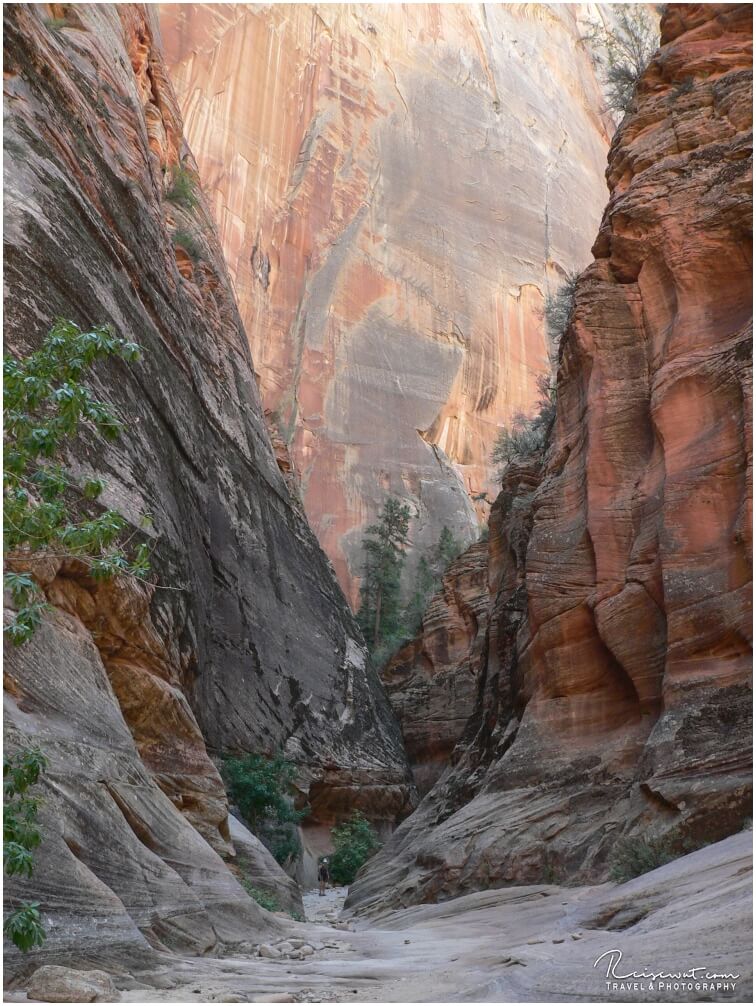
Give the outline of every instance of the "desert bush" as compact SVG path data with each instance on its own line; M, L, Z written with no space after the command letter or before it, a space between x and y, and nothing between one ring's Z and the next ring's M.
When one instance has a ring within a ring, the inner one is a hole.
M589 42L591 55L603 86L607 105L612 111L623 114L629 110L637 84L659 45L659 34L658 27L647 10L641 4L610 4L609 8L611 24L601 23L593 26L584 38Z
M574 309L577 284L580 272L574 271L566 274L564 278L554 293L547 295L544 304L544 318L548 337L552 347L557 350L569 324Z
M662 866L690 850L675 851L673 843L667 838L655 838L645 839L638 837L621 838L617 843L610 858L610 878L618 883L622 883Z
M172 240L174 247L179 247L183 248L194 262L200 261L203 258L201 245L194 234L182 228L177 228L172 235Z
M198 198L196 192L196 181L192 173L183 164L176 164L171 171L171 184L166 193L166 199L190 209L198 205Z
M276 897L271 893L255 886L251 880L247 876L242 876L239 881L247 894L261 907L266 910L272 912L278 912L282 910Z
M498 467L500 477L512 461L542 453L546 448L556 413L556 386L550 378L544 375L538 381L539 398L536 413L529 417L521 412L515 413L508 427L501 430L491 454L492 463Z
M228 757L223 760L222 772L230 800L238 809L250 829L266 846L280 865L285 865L297 859L302 851L296 828L297 824L307 812L307 808L296 810L293 800L293 785L296 775L296 767L280 754L271 759L254 753L240 758Z
M380 848L381 844L370 822L358 811L354 811L349 819L332 829L331 834L334 852L330 859L330 875L337 884L348 885L352 883L360 867Z

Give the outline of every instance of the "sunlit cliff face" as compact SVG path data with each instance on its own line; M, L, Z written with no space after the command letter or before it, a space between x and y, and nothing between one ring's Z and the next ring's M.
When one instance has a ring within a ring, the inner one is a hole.
M607 141L598 86L580 35L588 5L301 5L259 6L164 5L161 24L167 58L203 183L214 209L269 416L291 446L308 516L353 603L360 573L362 532L389 491L412 502L412 545L427 549L447 524L461 540L472 540L489 507L475 497L496 492L488 457L498 429L516 411L532 408L537 377L549 367L542 317L543 298L565 271L586 265L607 192L603 178Z

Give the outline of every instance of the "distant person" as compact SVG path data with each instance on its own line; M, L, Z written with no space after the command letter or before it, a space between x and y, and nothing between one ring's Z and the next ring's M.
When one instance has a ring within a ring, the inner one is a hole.
M325 895L326 884L330 882L330 875L328 863L328 858L323 858L320 863L318 871L319 891L320 897Z

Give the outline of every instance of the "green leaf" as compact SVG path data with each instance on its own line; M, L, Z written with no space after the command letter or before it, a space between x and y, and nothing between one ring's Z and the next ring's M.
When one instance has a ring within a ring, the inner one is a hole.
M104 483L98 479L92 479L86 481L82 487L82 491L85 498L92 500L96 499L100 496L104 489Z
M4 585L10 592L14 605L21 606L27 604L33 594L37 593L39 589L37 585L31 577L27 574L11 572L4 573Z
M28 952L36 946L40 946L44 943L46 936L41 919L38 902L25 902L8 916L4 922L3 929L4 935L19 949L23 952Z

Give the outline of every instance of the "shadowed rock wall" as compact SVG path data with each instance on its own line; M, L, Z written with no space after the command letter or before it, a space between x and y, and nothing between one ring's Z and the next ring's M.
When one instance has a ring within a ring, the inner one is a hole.
M37 742L52 759L43 784L45 840L29 890L42 904L49 938L39 957L90 959L148 952L150 943L206 952L265 930L262 914L227 870L218 854L232 855L224 790L211 757L227 751L283 751L301 766L299 784L317 822L356 805L380 822L391 823L409 805L410 785L398 728L328 561L288 491L271 448L244 335L210 216L202 203L190 209L166 198L176 164L197 170L183 140L180 116L166 73L152 12L138 5L8 5L5 9L5 337L10 351L29 351L59 315L85 325L107 322L144 348L143 360L134 366L115 361L97 365L94 389L112 404L127 429L113 446L84 436L71 463L84 474L104 477L105 499L154 544L154 587L132 583L96 584L76 562L46 561L34 570L56 610L29 645L6 653L6 715L10 748ZM153 530L139 530L142 513L153 514Z

